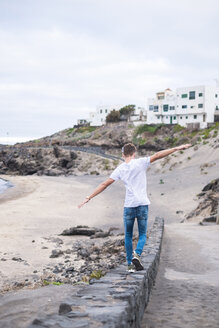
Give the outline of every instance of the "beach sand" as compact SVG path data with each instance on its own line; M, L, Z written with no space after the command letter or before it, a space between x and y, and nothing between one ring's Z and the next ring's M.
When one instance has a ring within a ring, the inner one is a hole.
M105 230L113 226L122 231L122 216L123 206L122 202L124 191L121 184L119 188L114 186L94 200L90 201L86 206L79 210L76 206L106 177L67 177L38 177L34 176L30 177L9 177L4 177L11 181L15 186L0 196L0 209L1 213L0 218L1 229L0 236L0 259L1 263L0 272L1 281L0 288L1 290L15 282L20 282L27 278L30 281L36 280L46 267L55 265L60 262L60 258L50 258L51 251L57 248L57 239L62 231L73 226L82 225L94 226ZM73 243L88 238L76 236L72 237L66 236L62 236L63 241L62 250L71 248Z

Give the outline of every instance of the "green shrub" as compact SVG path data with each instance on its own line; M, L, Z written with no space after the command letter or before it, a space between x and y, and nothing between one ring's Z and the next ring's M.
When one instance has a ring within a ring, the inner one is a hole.
M99 175L100 173L99 172L95 170L96 171L91 171L90 174L93 175Z
M148 132L154 134L162 125L163 124L153 125L143 124L145 125L140 125L140 126L136 128L135 133L135 135L140 135L145 132Z
M217 137L218 133L218 132L219 131L215 130L214 129L213 138Z
M99 279L105 275L103 274L102 270L95 270L91 273L90 278Z
M107 115L106 120L106 122L119 122L120 120L120 112L114 109Z
M192 131L189 135L191 136L189 137L193 137L196 136L199 131L198 130L194 130L196 131Z
M173 146L174 145L177 143L178 139L177 137L173 138L174 137L165 137L164 140L169 144Z
M114 160L113 163L114 166L118 166L119 162L119 160Z
M109 163L110 165L110 161L108 159L104 159L103 162L103 166L104 164L103 169L106 170L110 170L111 169Z
M76 129L77 134L78 133L91 132L92 132L96 130L97 128L96 127L88 126L86 127L80 127Z
M174 126L174 133L179 132L185 129L185 128L177 124L175 125Z
M121 116L122 115L129 117L134 113L135 109L135 105L129 105L122 107L119 111Z
M66 133L68 136L73 133L74 129L75 128L69 128L66 132Z
M44 286L51 285L55 285L59 286L64 284L65 283L52 281L51 282L46 280L43 280L43 284Z
M146 139L144 138L139 138L138 141L139 146L140 145L144 145L146 143Z
M202 133L203 137L201 138L205 139L210 138L210 131L208 130L206 130Z

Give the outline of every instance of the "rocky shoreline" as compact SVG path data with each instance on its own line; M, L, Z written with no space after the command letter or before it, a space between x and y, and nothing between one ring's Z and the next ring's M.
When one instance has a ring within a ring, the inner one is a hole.
M147 246L143 252L142 257L142 261L145 269L131 274L126 271L126 265L117 263L116 268L111 269L105 276L101 278L97 276L92 278L89 282L81 282L78 284L65 284L61 286L52 285L32 290L22 290L15 293L4 294L0 300L0 327L16 327L20 328L27 327L36 327L65 328L72 327L76 328L83 327L104 327L139 328L145 307L148 303L151 290L156 278L161 250L161 244L163 232L163 219L156 218L149 235Z
M51 237L46 240L56 245L54 246L48 259L48 265L43 268L43 270L34 270L32 276L24 277L23 280L15 281L10 281L2 287L1 294L13 290L26 289L32 289L51 284L57 285L66 284L88 283L94 279L98 279L106 274L110 270L125 262L124 235L123 233L115 233L115 231L119 229L111 227L107 232L94 227L91 228L87 226L79 226L64 230L58 237ZM19 257L14 256L11 260L28 266L29 265L26 261ZM1 262L10 260L6 253L0 260ZM74 239L75 236L80 236L80 239ZM43 246L42 249L48 249L48 247ZM72 246L73 247L69 247L69 241ZM137 238L134 236L134 243ZM34 239L31 243L35 243ZM70 240L65 239L70 237Z
M57 146L49 147L12 147L4 147L0 149L0 174L15 175L37 175L58 176L63 175L67 176L72 175L76 175L89 174L93 175L106 174L117 166L121 158L107 154L103 150L99 149L75 147L76 151L71 147L61 147Z

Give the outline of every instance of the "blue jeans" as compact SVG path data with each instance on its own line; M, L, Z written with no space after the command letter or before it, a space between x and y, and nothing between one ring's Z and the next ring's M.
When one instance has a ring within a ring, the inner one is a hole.
M133 207L124 207L124 218L125 238L126 258L129 266L130 263L131 265L132 260L133 246L132 244L133 230L135 219L136 218L137 218L139 237L139 238L135 252L140 256L143 250L143 248L146 242L147 223L148 213L148 205L141 205L143 206Z

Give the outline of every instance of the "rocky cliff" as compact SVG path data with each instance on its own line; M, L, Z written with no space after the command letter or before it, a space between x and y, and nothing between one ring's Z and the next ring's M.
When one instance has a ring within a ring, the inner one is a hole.
M206 185L198 196L200 201L198 206L187 216L187 219L196 219L198 218L202 220L212 222L216 221L217 212L219 204L219 178L212 181Z
M70 128L46 137L24 143L20 143L13 146L0 147L0 174L12 174L29 175L33 174L42 175L69 175L92 174L107 174L119 164L121 159L121 147L128 142L132 142L137 146L139 155L143 155L179 145L185 143L190 143L201 146L209 143L209 147L217 147L218 143L218 134L219 124L216 124L209 128L204 130L189 130L177 125L142 125L134 128L133 124L126 122L108 124L101 127L88 127Z

